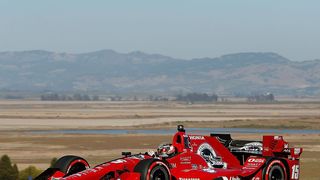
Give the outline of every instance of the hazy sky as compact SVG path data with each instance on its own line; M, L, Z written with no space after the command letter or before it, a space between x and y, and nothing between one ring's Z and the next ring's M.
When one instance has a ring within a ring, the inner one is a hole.
M320 58L320 0L192 0L126 0L19 0L0 0L0 51L7 51L40 49L63 52L85 52L106 49L112 49L120 52L141 51L149 53L158 53L180 58L214 57L229 53L254 51L275 52L294 60L304 60Z

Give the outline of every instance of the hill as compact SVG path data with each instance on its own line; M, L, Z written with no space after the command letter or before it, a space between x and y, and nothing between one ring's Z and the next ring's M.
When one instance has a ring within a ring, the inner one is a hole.
M320 95L320 60L300 61L292 61L275 53L268 53L254 52L230 54L215 58L203 58L187 60L173 58L157 54L147 54L142 52L120 53L110 50L103 50L94 52L78 54L66 53L60 53L38 50L31 51L11 52L0 52L0 90L5 91L82 91L93 91L117 93L136 93L140 92L157 93L200 92L213 92L227 94L248 94L254 92L272 92L276 94L287 95Z

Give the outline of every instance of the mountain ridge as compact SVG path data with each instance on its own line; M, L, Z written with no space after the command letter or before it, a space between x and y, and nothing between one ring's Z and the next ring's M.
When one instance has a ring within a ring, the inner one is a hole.
M270 52L248 52L234 53L212 58L206 58L180 59L158 54L150 54L139 51L135 51L127 53L121 53L108 49L104 49L98 51L83 53L68 53L64 52L58 53L50 51L39 50L23 51L12 51L0 52L0 89L30 91L39 91L43 90L60 91L97 91L118 93L133 93L137 92L160 93L195 92L213 92L227 94L248 94L254 92L272 92L283 95L320 95L320 60L300 61L292 61L276 53Z

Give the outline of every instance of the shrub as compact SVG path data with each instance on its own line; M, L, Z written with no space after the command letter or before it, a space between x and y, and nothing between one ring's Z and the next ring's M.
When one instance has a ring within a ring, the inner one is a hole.
M42 170L37 169L35 166L30 166L25 169L21 171L20 171L19 175L19 179L22 180L28 180L30 176L31 178L32 176L32 180L33 179L39 175L40 173L41 175Z
M11 180L17 180L18 178L19 173L18 170L17 165L15 164L14 163L13 167L10 159L8 155L3 155L0 160L0 179Z

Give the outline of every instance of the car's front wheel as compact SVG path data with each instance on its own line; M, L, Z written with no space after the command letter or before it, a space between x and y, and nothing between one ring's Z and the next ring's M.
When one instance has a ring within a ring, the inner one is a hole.
M155 159L146 159L141 161L137 164L137 165L134 170L135 172L139 172L141 174L140 179L141 180L171 180L168 166L163 162L159 160Z
M164 169L166 168L160 165L158 165L154 167L151 170L149 175L148 175L150 180L169 180L169 175L166 169Z
M84 159L80 157L71 155L66 155L68 156L64 156L57 160L56 164L55 162L54 168L57 168L67 176L73 174L80 172L89 168L89 166L88 162Z

